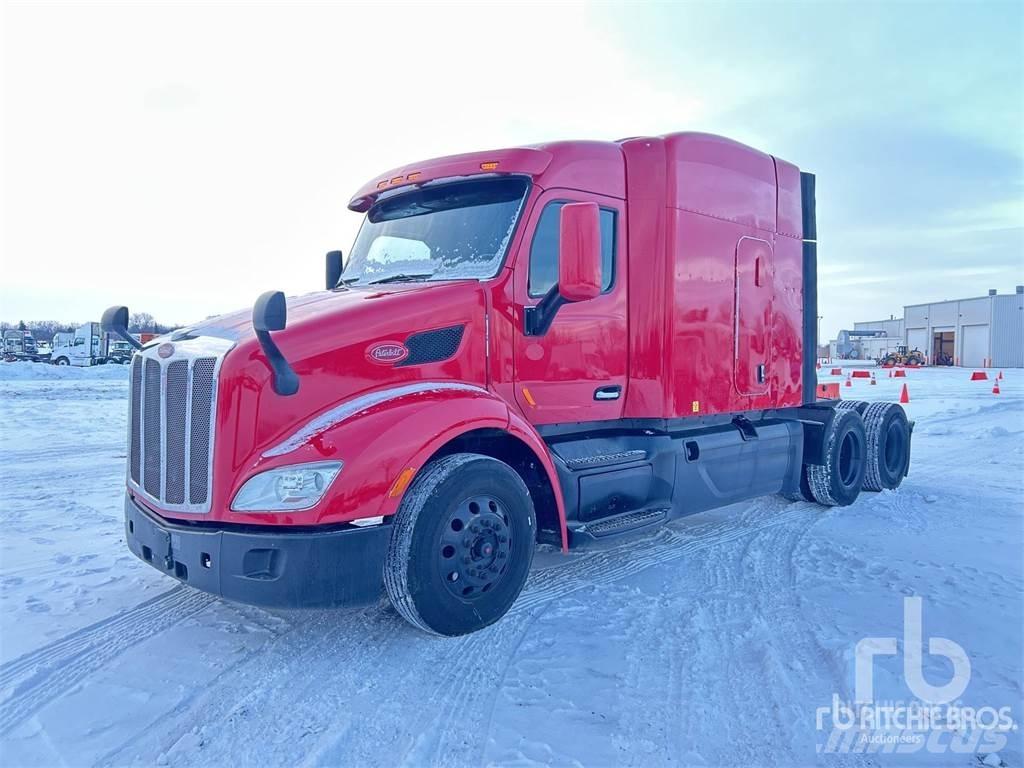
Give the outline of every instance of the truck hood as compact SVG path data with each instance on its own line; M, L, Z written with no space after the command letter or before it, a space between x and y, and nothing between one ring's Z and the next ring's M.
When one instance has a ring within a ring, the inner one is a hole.
M461 281L405 284L322 292L288 299L287 327L271 335L299 379L299 391L286 397L273 392L271 370L254 332L249 310L207 320L171 337L171 341L211 335L234 342L221 363L218 390L218 428L233 434L231 456L218 452L217 460L231 462L224 468L231 477L244 466L251 466L264 449L286 438L321 413L362 394L424 382L457 382L486 387L485 294L479 281Z
M426 293L430 295L429 303L457 301L479 291L479 285L475 280L396 284L321 291L287 298L288 316L288 328L281 334L288 333L293 327L306 324L310 321L364 311L378 312L401 311L401 307L418 305ZM175 332L173 336L212 336L237 342L255 335L252 326L252 308L250 307L207 319Z

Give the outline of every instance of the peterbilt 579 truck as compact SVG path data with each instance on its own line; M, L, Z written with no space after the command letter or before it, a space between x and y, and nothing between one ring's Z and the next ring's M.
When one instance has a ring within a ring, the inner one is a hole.
M131 364L125 536L132 552L170 576L228 599L270 606L334 605L375 599L385 591L398 612L416 627L447 636L474 631L501 618L522 591L538 541L566 549L655 527L682 516L776 492L824 505L850 505L861 491L898 487L909 467L911 426L899 404L822 401L816 397L816 252L814 178L790 163L725 138L698 132L606 142L572 141L439 158L397 168L366 183L347 205L365 218L346 262L339 251L327 253L326 290L293 299L268 291L249 312L218 317L141 345ZM114 306L104 315L104 327L127 338L127 308Z

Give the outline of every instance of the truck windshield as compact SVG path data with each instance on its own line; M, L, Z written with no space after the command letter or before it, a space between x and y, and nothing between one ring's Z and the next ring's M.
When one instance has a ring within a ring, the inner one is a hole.
M529 181L521 176L456 182L409 192L381 201L369 210L357 237L341 280L346 284L432 280L479 279L493 277L500 267L529 187Z

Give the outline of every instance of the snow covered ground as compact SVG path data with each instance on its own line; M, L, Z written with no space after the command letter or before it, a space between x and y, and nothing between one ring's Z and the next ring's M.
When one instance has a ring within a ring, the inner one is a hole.
M851 508L827 509L771 497L678 521L656 533L573 554L540 553L528 586L508 617L485 631L455 640L428 637L410 628L385 604L340 611L283 612L233 605L183 587L128 555L121 526L127 384L125 368L83 370L0 364L0 623L0 763L6 766L55 765L538 765L979 765L972 752L835 754L821 752L829 733L817 730L816 710L853 697L856 644L867 637L904 637L904 596L922 597L924 638L946 637L967 651L972 677L960 700L970 707L1011 707L1014 721L1021 721L1024 670L1024 371L1007 371L999 396L960 369L910 371L910 416L917 420L911 474L899 491L863 495ZM902 655L875 657L875 700L908 700ZM859 380L843 397L896 399L901 382L881 374L876 387ZM1022 766L1022 737L1017 729L987 764ZM951 666L942 656L924 654L924 677L936 686L950 679Z

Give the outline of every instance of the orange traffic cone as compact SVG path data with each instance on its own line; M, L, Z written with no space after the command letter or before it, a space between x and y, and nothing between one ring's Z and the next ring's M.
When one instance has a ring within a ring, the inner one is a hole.
M872 371L870 385L876 385L877 383L875 376L875 375Z
M999 395L1000 393L1000 389L998 379L997 379L994 384L992 391L993 395Z
M888 378L892 378L893 376L893 372L891 368L890 368L888 372Z
M907 384L904 382L899 401L902 404L906 404L910 402L910 399Z
M852 384L850 375L848 374L847 378L845 382L844 386L848 387L852 387Z
M997 378L999 379L997 380L1001 380L1005 377L1003 377L1003 373L1004 372L1000 371Z

